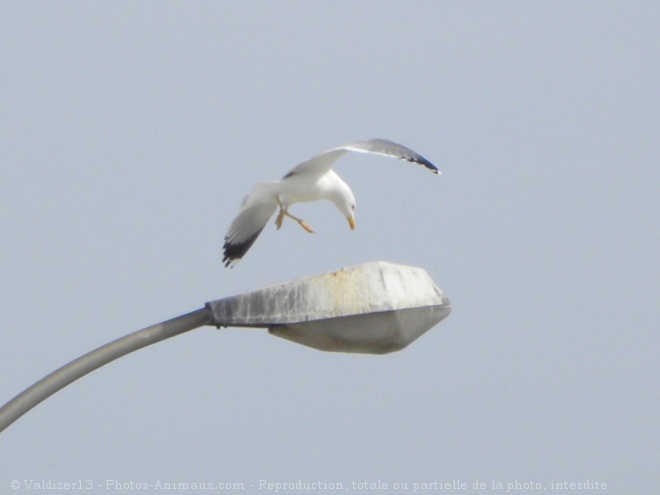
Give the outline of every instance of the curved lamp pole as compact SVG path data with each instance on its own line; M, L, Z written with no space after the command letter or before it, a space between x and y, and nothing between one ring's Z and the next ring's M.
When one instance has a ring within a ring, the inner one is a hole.
M147 346L206 325L267 328L270 334L324 351L381 354L401 350L447 316L450 311L450 302L423 269L383 262L372 262L207 303L203 308L143 329L113 341L86 354L56 370L31 386L0 408L0 432L39 403L79 378L114 360Z

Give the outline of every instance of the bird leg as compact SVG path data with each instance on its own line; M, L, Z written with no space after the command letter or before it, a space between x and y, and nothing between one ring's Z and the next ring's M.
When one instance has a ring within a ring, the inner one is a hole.
M278 231L281 228L282 224L285 214L285 211L280 205L280 210L275 222L275 224Z
M314 233L314 231L306 222L301 219L290 214L289 214L287 210L285 210L284 215L289 217L296 221L301 227L309 233Z
M278 231L281 227L285 216L290 218L294 220L304 229L309 233L314 233L314 231L306 222L301 219L290 214L287 209L280 204L280 210L275 222Z

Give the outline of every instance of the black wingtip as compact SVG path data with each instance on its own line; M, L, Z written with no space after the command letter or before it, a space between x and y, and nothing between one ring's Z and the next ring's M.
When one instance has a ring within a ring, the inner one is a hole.
M248 239L240 243L231 243L226 238L223 247L223 262L225 267L229 267L233 263L241 259L254 243L262 231L264 229L261 229Z
M422 165L436 174L440 174L440 172L438 168L432 163L428 160L420 155L415 156L417 157L406 158L408 161Z

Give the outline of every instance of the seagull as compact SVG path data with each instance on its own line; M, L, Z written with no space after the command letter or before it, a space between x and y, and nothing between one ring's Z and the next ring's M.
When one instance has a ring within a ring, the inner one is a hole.
M338 158L350 151L375 154L401 159L424 166L436 174L442 173L430 161L403 145L384 139L371 139L333 148L299 164L277 181L255 183L250 194L245 197L237 215L230 225L224 240L223 250L225 267L232 266L242 258L254 243L274 213L279 209L275 222L277 229L281 228L284 218L288 217L298 223L307 232L314 233L313 229L303 220L289 213L289 207L295 203L330 200L347 219L351 230L355 229L355 197L350 188L331 167Z

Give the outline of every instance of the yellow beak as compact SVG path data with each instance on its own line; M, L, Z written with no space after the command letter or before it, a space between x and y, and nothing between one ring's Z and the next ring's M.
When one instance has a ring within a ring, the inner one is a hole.
M350 217L347 217L348 222L350 226L351 230L354 230L356 226L355 220L354 216L351 215Z

